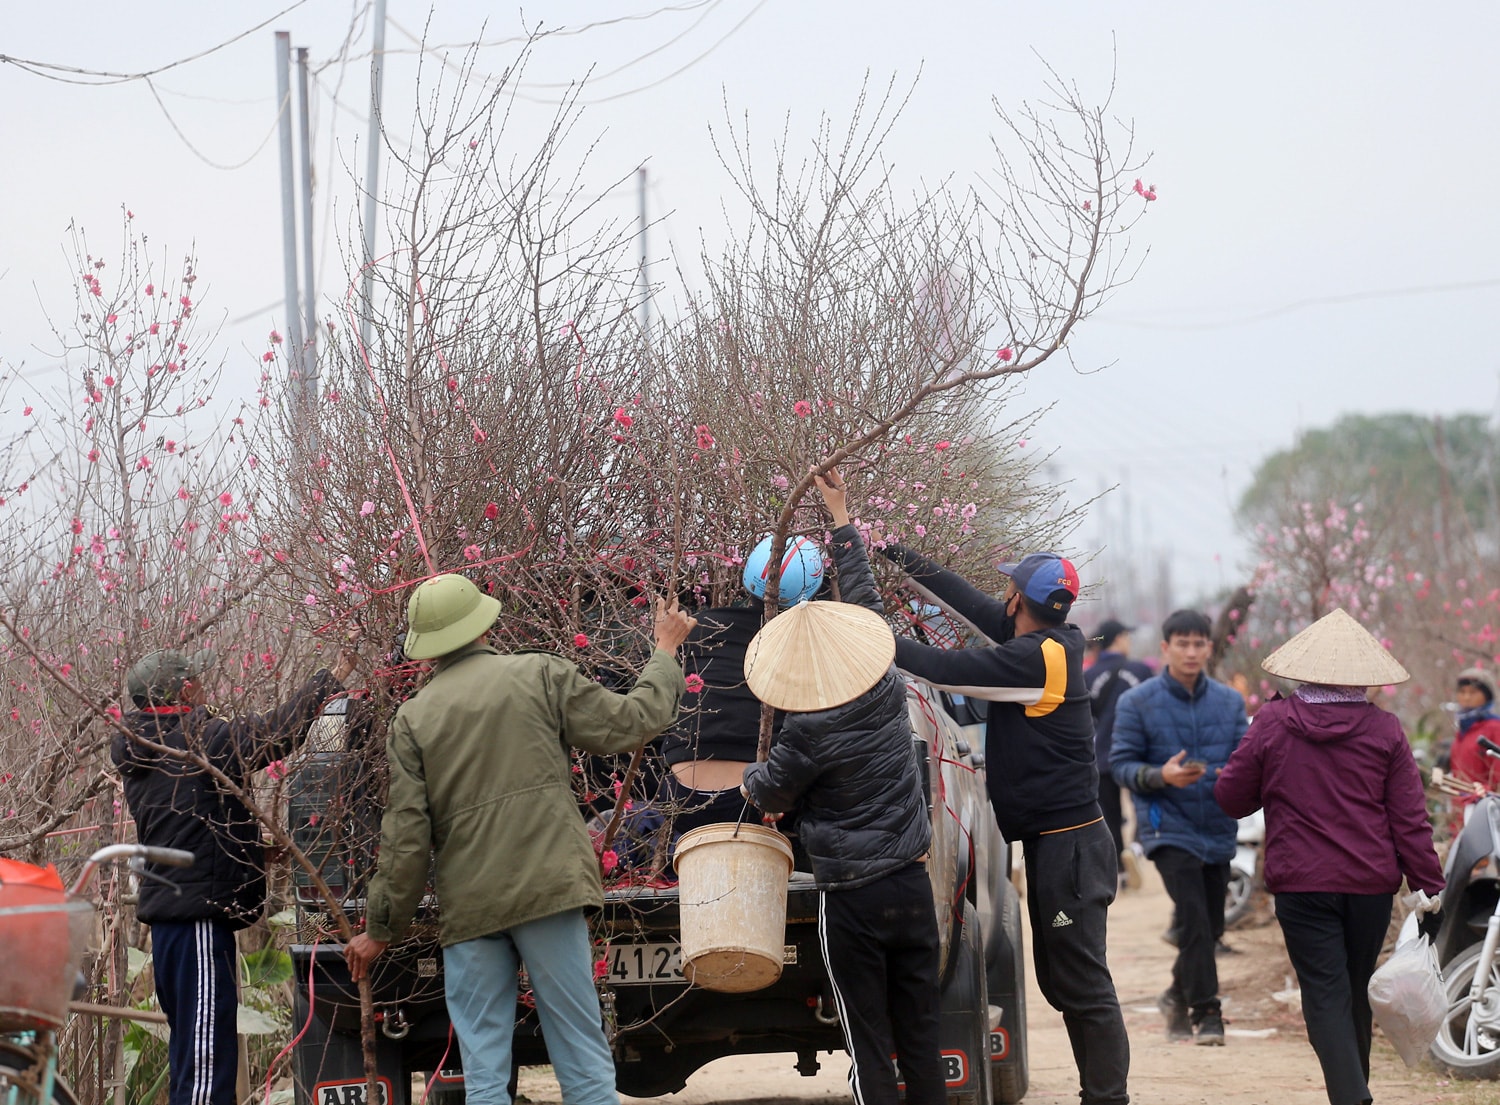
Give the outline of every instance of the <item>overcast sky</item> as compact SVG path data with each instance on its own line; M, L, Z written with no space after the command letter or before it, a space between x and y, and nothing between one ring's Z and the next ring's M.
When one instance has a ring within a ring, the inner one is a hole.
M1110 573L1168 555L1178 602L1239 581L1251 556L1231 513L1259 458L1347 411L1494 412L1500 399L1500 354L1493 333L1500 294L1500 142L1500 5L1484 0L1429 5L1271 1L1252 6L1193 3L810 2L806 0L559 0L523 9L527 24L563 28L645 15L543 40L528 63L517 108L522 130L542 127L563 84L594 69L579 137L602 136L589 171L601 192L646 160L653 214L667 217L651 245L658 256L720 234L719 195L726 184L707 135L727 102L768 136L791 111L791 135L805 144L820 111L845 119L865 78L922 78L885 154L907 178L971 183L991 166L992 96L1008 106L1044 94L1043 59L1097 100L1115 75L1114 109L1132 121L1159 197L1134 235L1149 254L1138 276L1086 325L1072 345L1083 374L1050 365L1025 388L1028 401L1053 407L1027 448L1056 450L1054 470L1086 497L1118 484L1076 536L1080 548L1110 544ZM364 0L309 0L226 48L153 77L163 108L142 80L80 87L0 63L0 145L7 165L0 217L0 369L23 374L0 407L0 435L61 380L45 311L67 318L75 279L66 249L69 222L86 227L97 253L113 256L124 206L165 258L197 250L205 314L223 320L230 373L252 379L267 330L283 323L273 31L285 28L319 68L315 117L320 295L331 315L349 282L337 249L363 160L371 20ZM95 70L138 73L202 52L272 17L290 1L14 4L0 29L0 55ZM389 0L387 119L409 114L418 63L408 31L440 45L515 38L523 11L469 0ZM484 48L478 68L497 73L516 57L514 43ZM628 218L637 202L629 187L608 199Z

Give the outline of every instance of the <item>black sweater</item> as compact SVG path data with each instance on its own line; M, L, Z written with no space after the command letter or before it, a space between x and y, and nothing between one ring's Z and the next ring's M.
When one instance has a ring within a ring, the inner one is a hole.
M998 823L1007 840L1021 840L1090 822L1102 816L1097 801L1098 779L1090 700L1082 672L1084 636L1076 626L1065 625L1025 634L999 645L945 651L898 637L896 663L901 669L931 684L989 702L986 748L987 785ZM922 555L894 544L883 551L921 588L993 640L1004 636L1004 605Z
M218 920L238 929L252 924L262 913L266 895L265 865L259 825L245 805L196 767L117 733L112 743L111 758L122 774L126 799L142 844L190 850L196 861L185 870L148 865L148 869L169 878L182 892L153 881L141 882L137 915L143 923ZM302 741L328 698L343 691L343 685L327 670L320 670L284 705L267 715L222 719L200 706L187 712L138 712L124 722L140 739L178 751L197 752L241 787L254 772L287 755Z
M699 675L704 683L701 690L684 695L682 711L674 728L661 736L660 749L667 764L696 760L754 761L757 750L761 705L745 683L744 660L749 643L762 626L762 608L757 604L752 607L717 607L696 612L697 624L682 646L681 660L684 676Z

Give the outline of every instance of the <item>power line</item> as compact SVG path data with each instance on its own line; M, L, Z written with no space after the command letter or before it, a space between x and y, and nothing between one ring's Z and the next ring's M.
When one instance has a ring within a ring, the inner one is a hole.
M707 19L723 0L712 0L707 9L685 29L655 48L607 72L591 76L591 80L604 80L614 76L669 48L687 36ZM539 89L570 88L575 82L522 82L517 82L517 87Z
M223 164L215 161L200 151L182 130L170 113L152 81L146 76L143 80L172 129L187 148L200 160L214 169L225 171L235 171L247 165L259 155L278 128L282 114L289 108L289 102L283 102L265 135L250 154L242 160L233 164Z
M656 80L629 90L589 100L579 100L580 105L593 106L629 97L654 88L671 80L697 65L711 55L762 9L769 0L760 0L744 17L704 51L682 66ZM527 96L520 92L515 92L517 98L537 103L552 103L548 100Z
M145 79L211 55L245 38L305 4L309 0L296 0L290 5L263 21L210 48L158 67L140 72L130 73L87 69L75 66L25 59L0 53L0 62L14 65L37 76L65 83L81 85L110 85ZM84 80L77 77L96 78Z
M1307 298L1244 316L1216 322L1194 323L1152 322L1140 319L1112 318L1105 315L1097 315L1093 318L1101 323L1138 328L1172 330L1211 330L1251 324L1311 307L1334 305L1370 300L1400 298L1419 295L1441 294L1500 286L1500 277L1472 281L1401 288L1375 290Z

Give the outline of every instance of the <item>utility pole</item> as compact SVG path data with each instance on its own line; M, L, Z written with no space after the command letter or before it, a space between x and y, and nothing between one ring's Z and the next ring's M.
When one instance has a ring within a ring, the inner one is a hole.
M306 372L302 361L303 339L301 320L301 306L298 301L297 255L291 90L290 83L290 33L275 32L276 63L280 109L278 119L280 146L281 183L283 228L284 279L287 337L293 356L291 362L299 373ZM297 383L299 391L305 386L305 377Z
M643 164L638 170L637 176L639 204L639 231L640 245L639 278L641 299L640 312L640 324L643 335L649 335L650 319L649 255L647 245L647 209L646 205L647 169Z
M375 0L372 51L369 123L367 143L367 164L364 212L364 252L362 276L360 341L368 356L370 349L373 309L373 266L376 230L383 78L383 61L386 25L386 0ZM363 381L362 373L358 378Z
M304 342L301 352L303 371L303 393L309 416L313 440L316 448L316 419L310 417L315 413L318 397L317 340L317 321L313 242L313 187L310 130L309 76L308 48L298 48L300 116L300 147L302 167L302 203Z

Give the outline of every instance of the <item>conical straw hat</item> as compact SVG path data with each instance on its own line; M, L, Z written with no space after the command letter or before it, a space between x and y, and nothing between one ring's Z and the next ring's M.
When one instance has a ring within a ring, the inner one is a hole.
M881 616L861 606L833 601L802 602L768 622L749 644L744 665L746 681L756 697L778 709L795 712L822 710L845 704L874 686L891 666L895 655L894 634Z
M1295 635L1265 659L1261 667L1270 674L1299 682L1338 686L1383 686L1408 681L1410 675L1371 634L1342 608L1338 608Z

